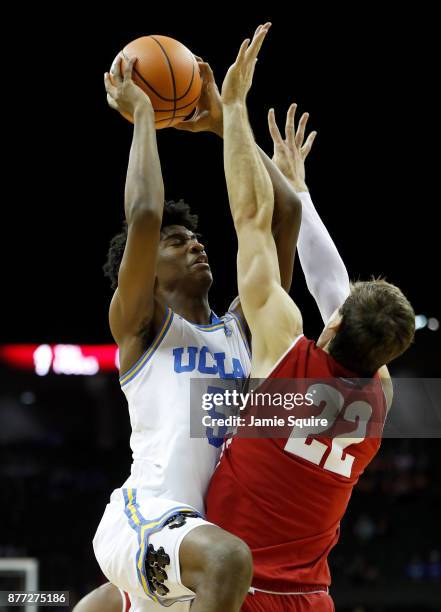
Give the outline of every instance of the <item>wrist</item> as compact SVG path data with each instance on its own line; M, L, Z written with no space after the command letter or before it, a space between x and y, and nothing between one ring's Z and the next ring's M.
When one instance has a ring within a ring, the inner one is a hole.
M134 118L145 116L154 116L154 111L151 103L148 99L147 101L140 103L136 104L133 115Z
M297 195L302 204L303 207L309 208L313 206L311 197L309 192L303 191L302 192L298 192Z
M228 112L242 111L246 111L247 107L246 105L246 101L241 99L234 99L232 100L227 102L223 102L223 113Z
M221 118L213 127L213 128L211 131L222 139L223 137L223 118Z
M304 192L308 193L309 191L308 187L304 181L294 180L289 180L290 183L296 192L298 194Z
M248 113L246 103L239 101L235 101L230 103L223 105L223 132L224 134L226 129L232 124L230 123L240 121L248 122Z

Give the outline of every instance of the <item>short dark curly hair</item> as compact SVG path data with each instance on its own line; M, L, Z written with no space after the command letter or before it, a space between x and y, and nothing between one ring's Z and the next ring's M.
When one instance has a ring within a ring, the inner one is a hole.
M198 216L191 213L190 206L181 198L178 202L171 200L165 201L164 206L161 230L167 226L172 225L181 225L193 232L197 231L198 221ZM103 267L104 274L110 281L112 289L116 289L118 282L118 273L124 251L127 238L128 226L124 221L122 231L112 238L107 255L106 261Z

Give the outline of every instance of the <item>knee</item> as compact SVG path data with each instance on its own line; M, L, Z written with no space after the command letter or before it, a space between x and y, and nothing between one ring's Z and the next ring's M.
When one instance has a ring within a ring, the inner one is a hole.
M246 596L251 583L253 570L251 551L243 541L223 531L224 536L220 539L216 539L205 552L195 586L196 599L200 604L210 602L212 605L211 609L217 612L227 610L239 610Z
M211 580L224 585L235 584L238 588L242 588L247 591L251 583L253 569L252 556L250 549L242 540L229 534L228 536L218 541L212 546L208 552L205 567L205 572Z
M190 533L188 537L184 539L180 552L183 583L192 590L199 591L207 585L220 585L224 593L246 594L251 583L253 568L251 551L243 541L235 536L217 527L209 526L199 528Z

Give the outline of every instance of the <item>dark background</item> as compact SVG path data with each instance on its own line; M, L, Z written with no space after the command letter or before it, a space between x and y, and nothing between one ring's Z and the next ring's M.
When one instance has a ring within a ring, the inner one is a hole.
M439 294L437 104L435 97L437 74L435 18L424 5L406 13L401 6L391 13L376 4L325 8L319 2L260 10L229 4L214 5L104 7L93 17L90 7L66 6L22 12L5 20L3 28L8 51L4 59L4 168L2 302L2 342L95 343L112 341L106 320L110 291L101 271L110 238L119 230L123 217L123 191L132 127L106 105L102 77L118 51L131 40L145 34L159 33L177 38L212 64L219 86L240 45L259 23L274 22L262 49L249 99L250 116L257 141L270 152L265 113L274 106L280 126L291 101L310 113L310 128L319 132L307 163L307 180L313 200L335 240L352 279L382 274L405 291L417 313L441 319ZM39 433L3 440L2 450L0 556L37 556L41 562L41 588L69 588L74 599L102 580L89 543L110 489L122 483L129 469L128 424L124 397L118 392L116 377L73 378L52 376L42 379L6 371L0 375L2 403L27 412ZM430 590L440 579L430 577L429 558L441 548L438 525L428 520L439 498L440 464L435 441L386 441L379 458L356 495L344 523L342 541L333 555L335 594L340 610L402 610L382 604L366 608L374 590L385 603L389 592L410 590L435 603ZM167 198L185 198L198 213L215 279L211 295L211 306L220 314L236 294L235 255L236 243L228 210L222 163L222 144L213 134L189 134L170 129L157 133ZM390 368L395 376L440 377L439 333L424 329L417 332L415 345ZM292 294L302 309L306 334L314 338L321 330L320 316L304 285L300 267L296 267ZM364 540L355 534L363 511L374 526ZM21 399L25 390L32 390L36 401L25 409ZM413 610L425 609L408 595L402 597ZM411 563L427 568L411 579ZM397 494L392 483L406 482ZM346 600L352 588L358 593Z

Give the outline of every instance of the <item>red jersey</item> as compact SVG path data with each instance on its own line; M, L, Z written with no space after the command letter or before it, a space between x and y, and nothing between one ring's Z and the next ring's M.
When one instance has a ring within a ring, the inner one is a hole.
M314 394L315 415L328 417L329 427L307 437L292 437L260 439L236 436L229 441L211 481L207 496L207 519L243 539L252 550L254 565L253 588L276 592L304 592L305 588L325 587L331 583L327 557L339 538L339 527L355 484L379 449L381 432L387 410L385 397L378 377L357 382L357 375L345 369L312 341L300 336L274 369L264 386L275 379L317 379L304 382ZM332 430L338 416L340 433Z

